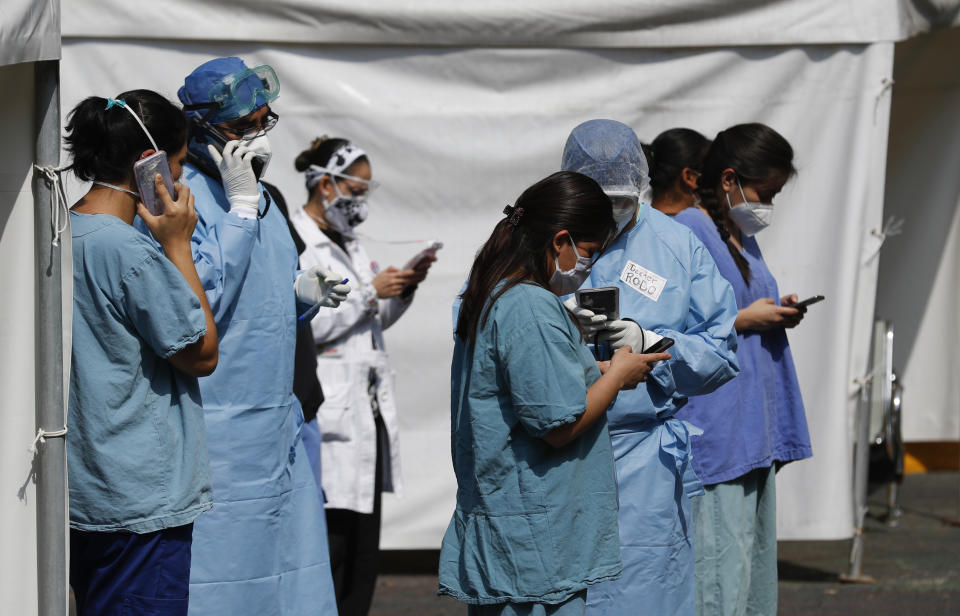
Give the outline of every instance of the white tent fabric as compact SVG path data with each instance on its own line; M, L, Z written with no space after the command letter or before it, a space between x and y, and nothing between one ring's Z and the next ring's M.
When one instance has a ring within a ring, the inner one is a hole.
M526 186L557 168L564 138L577 123L598 116L621 119L648 139L667 127L686 124L709 135L737 121L760 120L777 128L795 145L800 174L779 199L776 223L760 239L784 291L829 296L792 336L817 457L785 469L781 486L781 528L787 537L838 538L850 535L849 433L852 377L864 373L874 296L875 265L863 268L860 257L869 229L880 224L889 94L884 85L891 78L892 44L788 48L737 48L713 51L532 49L272 46L217 43L155 43L85 40L64 42L63 74L65 110L88 94L112 95L132 87L153 87L172 97L186 72L211 56L233 54L277 68L282 92L274 106L282 120L271 136L275 157L268 174L294 206L304 201L303 178L294 172L291 161L315 134L349 135L370 153L375 176L384 184L361 231L379 239L440 238L447 244L409 314L387 333L398 385L406 498L386 500L384 548L436 548L453 507L455 487L449 460L449 364L452 345L449 307L476 250L501 212ZM401 263L419 248L368 241L370 251L382 264Z
M35 435L35 278L33 197L31 185L31 166L34 138L31 119L33 115L33 64L26 63L0 67L0 92L21 92L20 96L4 96L0 102L0 116L17 120L9 122L4 132L6 146L0 149L0 264L0 286L4 300L0 304L0 389L2 395L0 411L0 483L3 497L0 512L0 591L5 613L31 615L37 611L36 491L33 478L34 455L27 450Z
M575 0L471 0L452 3L446 0L420 0L414 4L385 0L287 0L279 4L254 0L170 0L159 4L133 3L123 0L99 0L95 3L76 1L65 7L64 37L236 41L319 44L581 47L715 47L758 45L851 44L901 40L932 27L957 23L957 0L661 0L605 0L594 2Z
M896 45L894 76L897 80L891 115L890 155L885 198L885 215L904 219L903 234L889 239L881 255L876 315L894 322L894 364L904 385L903 406L903 432L905 441L957 441L960 437L960 326L957 321L957 307L960 303L960 173L960 129L955 118L960 104L960 29L954 28L929 34Z
M60 0L4 0L0 6L0 66L33 61L58 59L60 55ZM13 88L10 92L20 92L22 88Z

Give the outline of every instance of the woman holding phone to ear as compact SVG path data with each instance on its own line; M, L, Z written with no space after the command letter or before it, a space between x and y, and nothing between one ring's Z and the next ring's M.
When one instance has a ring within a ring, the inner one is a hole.
M654 362L669 359L670 354L636 355L626 346L599 370L575 319L557 297L576 291L616 230L610 200L595 181L580 173L558 172L529 187L507 211L475 258L458 315L452 370L451 395L452 457L458 483L457 506L442 542L438 590L468 604L468 615L583 615L589 586L621 575L616 487L606 412L619 391L644 381Z
M77 105L69 116L65 138L76 177L94 184L70 210L74 286L72 347L67 442L70 501L70 577L79 616L128 613L187 614L194 520L212 506L211 480L198 378L212 373L218 362L218 332L191 254L190 238L197 221L192 194L184 185L170 196L157 174L153 185L164 212L154 217L140 201L134 177L134 164L161 149L168 154L172 179L178 180L186 153L187 123L182 111L154 91L133 90L113 98L89 97ZM138 213L158 244L132 227Z
M785 330L800 323L806 310L789 307L797 302L795 294L780 298L776 281L765 263L754 235L771 223L774 197L795 172L792 146L771 127L756 123L736 125L719 133L705 155L698 190L702 203L679 212L674 220L688 226L708 248L721 274L732 284L738 307L737 319L739 376L710 394L691 398L678 415L702 428L705 434L693 441L693 465L707 492L694 502L696 599L699 616L777 612L777 568L775 471L786 462L810 457L812 453L802 400Z

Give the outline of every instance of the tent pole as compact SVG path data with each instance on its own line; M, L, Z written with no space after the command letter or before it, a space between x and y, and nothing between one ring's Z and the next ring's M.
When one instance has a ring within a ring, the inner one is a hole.
M54 188L42 174L35 172L33 185L35 221L35 244L38 293L36 327L36 427L47 432L56 432L64 429L63 363L61 290L61 247L53 244L51 193ZM65 438L48 438L38 445L36 478L37 490L37 531L38 615L43 616L65 616L67 611L66 490L66 455ZM59 60L35 62L35 107L36 129L35 156L37 165L57 167L60 159L60 129Z

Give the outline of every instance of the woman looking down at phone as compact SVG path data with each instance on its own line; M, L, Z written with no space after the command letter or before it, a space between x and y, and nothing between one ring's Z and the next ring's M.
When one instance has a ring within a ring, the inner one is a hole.
M295 167L305 174L308 202L291 216L291 221L306 246L300 258L303 267L320 266L350 281L355 290L337 310L320 312L310 321L317 350L317 375L324 389L325 400L318 410L316 424L304 432L308 455L322 463L322 487L325 494L331 563L340 616L363 615L369 611L377 575L381 512L381 491L400 492L400 478L397 421L392 378L382 332L396 322L411 305L416 287L425 277L435 257L427 257L413 269L403 271L391 266L381 271L358 241L354 228L367 218L367 200L375 186L369 157L356 145L344 139L320 137L296 158ZM322 447L316 435L317 426L322 437Z
M695 504L695 546L698 614L706 616L750 613L775 614L777 604L777 568L775 470L784 463L812 456L803 404L785 330L798 324L806 310L788 307L797 301L795 294L778 299L778 285L766 265L754 235L768 225L773 212L772 200L794 173L792 147L779 133L762 124L740 124L718 133L705 158L698 188L702 204L678 213L675 220L688 226L703 242L713 256L722 275L732 284L739 310L736 322L740 376L711 394L691 399L679 415L705 429L703 436L693 441L694 466L707 491Z
M186 152L187 123L182 111L154 91L133 90L113 98L87 97L68 116L66 143L73 160L70 168L80 180L93 182L91 189L70 209L74 286L72 346L67 442L70 502L70 577L79 616L136 612L186 616L194 520L212 506L211 482L204 423L197 378L212 373L218 362L217 328L191 255L190 238L197 221L192 194L186 186L178 186L176 195L169 195L158 173L149 189L157 194L164 213L154 217L138 197L133 165L161 148L168 153L172 180L179 179ZM160 247L131 225L138 213Z
M617 495L605 412L620 390L634 387L647 376L653 361L669 359L669 354L639 356L624 347L599 369L584 341L582 331L558 298L578 288L615 230L610 201L595 182L578 173L558 172L526 189L477 254L462 298L456 330L451 383L452 458L458 483L457 506L440 548L439 592L469 604L469 615L583 614L588 586L621 575L617 528Z

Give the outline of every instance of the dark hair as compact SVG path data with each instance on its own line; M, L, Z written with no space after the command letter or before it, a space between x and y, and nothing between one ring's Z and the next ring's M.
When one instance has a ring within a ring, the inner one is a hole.
M65 141L72 158L70 168L80 180L122 181L132 176L132 167L143 151L154 148L144 131L128 111L118 106L107 109L107 99L92 95L81 102L69 113ZM121 93L115 97L123 102L139 116L161 150L173 155L185 145L187 136L187 120L182 110L164 97L150 90L139 89Z
M710 146L704 159L697 192L700 196L702 205L710 215L746 283L750 284L750 271L749 264L730 239L730 234L726 226L727 211L718 194L722 171L729 168L734 170L742 185L760 185L787 180L797 172L792 163L793 149L784 137L768 126L758 123L747 123L733 126L719 133Z
M650 145L644 148L648 160L650 183L655 201L673 187L684 168L690 168L696 171L701 171L702 162L711 142L705 136L694 130L686 128L672 128L659 134Z
M311 142L310 147L299 154L294 162L295 169L300 172L305 171L310 165L314 165L325 168L329 166L330 161L335 152L341 147L351 142L342 138L332 138L325 135L315 139ZM356 159L344 172L349 175L349 171L360 161L368 161L367 155L364 155ZM311 193L316 189L316 185L311 189Z
M490 237L478 252L470 272L468 285L463 295L455 334L462 339L474 340L478 327L484 324L492 306L503 293L522 282L530 282L549 289L545 255L556 233L567 229L575 241L607 243L616 229L610 200L597 183L586 175L570 171L561 171L553 174L526 189L514 203L515 212L498 222ZM509 279L494 295L494 289L499 282Z

